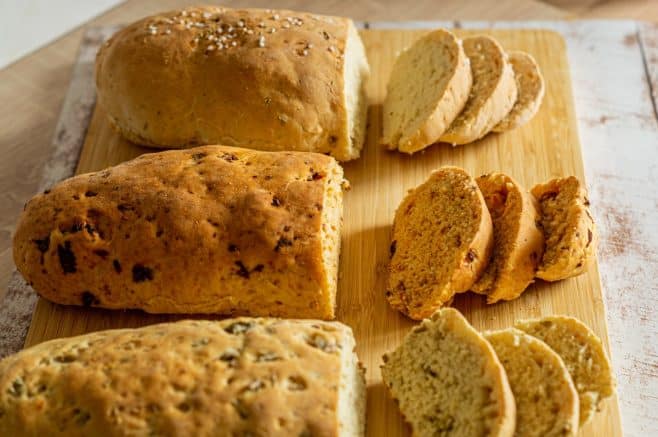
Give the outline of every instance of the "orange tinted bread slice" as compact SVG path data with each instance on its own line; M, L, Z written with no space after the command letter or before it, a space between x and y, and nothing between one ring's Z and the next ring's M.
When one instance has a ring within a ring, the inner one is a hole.
M553 179L544 184L539 184L532 188L531 192L539 201L542 216L541 220L546 242L546 248L538 269L536 276L547 281L555 281L578 275L584 272L590 260L594 258L598 239L596 227L592 216L589 210L589 202L585 188L581 182L574 175L564 178Z
M411 426L413 436L480 436L501 437L514 435L515 404L505 372L491 345L475 330L457 310L445 307L412 329L398 348L383 356L382 376L391 396L397 401L401 412Z
M427 181L409 192L396 211L392 232L391 253L386 296L392 307L415 319L427 318L437 309L450 302L454 294L468 290L486 267L489 260L493 243L491 219L482 195L472 177L465 170L455 167L442 167L431 174Z
M544 80L538 65L532 56L527 53L519 51L508 52L509 61L513 68L518 92L517 99L512 109L503 120L496 125L493 129L494 132L501 132L513 129L521 126L533 118L539 109L544 96L545 88Z
M468 101L459 115L439 140L455 145L470 143L486 135L512 110L517 97L517 89L513 71L506 54L496 40L487 36L476 36L463 39L464 50L470 62L473 81Z
M387 93L383 106L383 135L382 142L390 148L409 153L415 152L435 143L461 111L467 101L472 81L469 63L459 40L450 31L439 29L424 36L399 55L395 62L387 88Z
M544 238L542 230L538 226L540 216L537 203L533 196L522 187L511 177L501 173L494 173L481 176L475 180L482 192L493 222L494 243L491 263L471 289L477 293L486 294L488 303L494 303L500 300L509 300L517 298L533 280L544 250Z

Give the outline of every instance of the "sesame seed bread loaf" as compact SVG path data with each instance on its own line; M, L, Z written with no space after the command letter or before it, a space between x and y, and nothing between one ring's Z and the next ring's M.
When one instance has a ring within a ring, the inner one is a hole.
M547 344L561 356L574 382L580 401L580 422L581 426L593 417L594 413L600 409L601 401L613 395L615 384L611 366L600 339L584 323L572 317L564 316L551 316L539 319L518 321L515 325L516 328L540 339Z
M493 129L494 132L501 132L513 129L522 126L535 116L542 102L545 90L544 80L538 65L532 56L527 53L519 51L513 51L508 53L508 59L513 68L518 92L517 99L512 109L503 120L498 123Z
M534 197L509 176L501 173L493 173L480 176L476 181L483 195L493 222L494 243L491 261L480 278L471 289L477 293L486 294L488 303L494 303L500 300L511 300L521 295L533 279L544 250L544 238L542 230L538 226L540 216L537 203Z
M492 222L483 197L472 177L461 168L447 166L434 171L426 182L409 192L397 209L393 226L386 296L392 307L417 320L428 317L437 309L450 302L455 294L469 289L487 266L493 245Z
M484 336L494 349L505 370L516 405L516 429L514 435L520 437L539 437L576 436L578 431L579 401L573 382L565 365L560 356L542 341L519 330L511 328L505 330L484 332Z
M401 412L412 428L412 433L414 437L437 436L513 436L515 426L515 404L505 372L491 345L473 328L457 310L445 307L412 329L398 348L383 356L384 364L381 369L383 380L391 395L397 402Z
M575 176L570 177L553 179L544 184L539 184L532 188L531 192L539 201L542 216L541 223L545 236L546 248L537 272L535 276L548 281L555 281L578 275L585 271L590 260L594 258L598 239L597 231L591 214L589 210L589 202L585 188Z
M18 270L41 296L56 303L119 309L136 308L155 313L207 313L332 319L334 311L342 213L342 169L333 158L321 154L298 152L266 152L222 146L207 146L186 150L177 150L145 155L103 171L76 176L60 183L29 201L19 221L14 239L13 255Z
M517 97L517 89L513 71L502 48L496 40L487 36L475 36L463 39L463 46L466 55L469 59L472 73L472 86L468 100L462 111L439 140L456 145L470 143L486 135L512 110Z
M463 108L467 100L472 80L469 64L460 42L455 35L445 29L439 29L425 35L397 57L387 87L387 93L383 105L383 143L402 152L411 153L421 150L436 142Z
M176 148L207 144L221 144L265 150L295 150L330 154L340 161L358 158L364 141L367 110L365 84L369 70L364 48L353 22L347 18L323 16L299 12L250 9L236 10L212 6L202 6L173 11L145 18L117 32L100 50L96 63L96 82L98 101L107 113L112 124L129 140L146 146Z
M354 352L354 341L350 327L337 323L312 321L243 318L220 321L190 321L153 325L145 328L103 331L71 338L52 340L24 350L0 361L0 435L17 437L38 435L95 436L327 436L353 437L363 435L365 418L365 384L363 371Z

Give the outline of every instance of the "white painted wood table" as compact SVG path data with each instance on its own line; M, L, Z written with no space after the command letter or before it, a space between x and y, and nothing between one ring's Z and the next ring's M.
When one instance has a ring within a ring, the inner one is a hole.
M593 212L599 226L601 237L598 256L607 312L612 359L617 378L624 433L628 436L658 436L658 111L658 26L630 21L514 22L435 22L390 22L362 23L369 28L433 28L440 27L547 28L561 33L567 42L582 149ZM86 123L93 108L94 98L91 76L93 53L83 48L53 141L53 155L45 170L43 187L73 174L83 137L71 134L70 124ZM35 295L16 273L0 310L0 357L22 347L36 299ZM107 34L108 30L91 30L87 38L92 41Z

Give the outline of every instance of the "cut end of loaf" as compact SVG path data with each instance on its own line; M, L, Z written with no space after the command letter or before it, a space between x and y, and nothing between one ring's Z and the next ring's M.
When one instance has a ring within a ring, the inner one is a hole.
M334 318L336 301L339 260L341 241L341 231L343 216L343 194L342 190L343 182L343 169L338 163L333 160L328 167L328 173L326 176L326 186L324 192L320 236L322 247L322 258L325 271L325 277L327 282L326 287L331 307L329 310L328 318Z
M366 397L367 389L365 381L365 370L362 366L354 350L355 346L354 338L350 337L345 343L341 351L342 355L340 380L337 412L339 424L338 437L358 437L365 435L366 405Z

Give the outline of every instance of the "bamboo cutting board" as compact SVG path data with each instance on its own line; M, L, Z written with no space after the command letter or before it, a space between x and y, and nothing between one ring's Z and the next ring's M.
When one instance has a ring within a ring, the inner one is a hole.
M364 30L362 34L371 67L368 140L361 159L343 165L353 190L346 193L338 294L338 319L354 328L359 356L367 368L368 390L368 436L406 436L410 430L403 423L396 406L388 397L380 377L381 354L397 346L414 323L388 307L384 294L390 230L395 210L407 190L423 182L432 170L442 165L458 165L475 175L493 171L502 171L511 175L527 187L553 177L575 175L584 180L583 166L575 118L565 43L557 33L540 30L496 30L477 32L491 34L506 48L528 51L536 58L546 79L546 96L538 115L526 126L504 134L493 134L474 144L454 148L443 143L411 156L387 151L377 143L381 132L381 107L389 74L396 54L425 32L414 30ZM602 338L607 347L607 327L597 264L593 263L585 275L555 283L537 282L517 300L487 306L482 296L467 293L456 296L454 304L479 330L508 327L517 319L552 314L568 314L580 318ZM131 327L183 318L179 316L151 315L136 311L110 311L55 305L39 299L26 340L26 347L48 339L110 328ZM97 107L92 118L76 173L99 170L154 150L136 146L124 141L109 127L101 107ZM603 409L581 432L582 436L622 436L618 403L615 397L605 402ZM476 32L459 30L461 36Z

